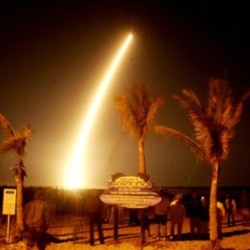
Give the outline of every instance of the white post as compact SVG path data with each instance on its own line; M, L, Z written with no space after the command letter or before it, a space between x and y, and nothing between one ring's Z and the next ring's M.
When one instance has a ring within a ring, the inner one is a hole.
M9 244L9 240L10 230L10 216L8 213L7 218L7 230L6 243Z

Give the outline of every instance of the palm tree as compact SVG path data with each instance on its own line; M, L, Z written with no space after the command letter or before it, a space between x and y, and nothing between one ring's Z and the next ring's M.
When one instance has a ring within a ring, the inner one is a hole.
M235 125L239 122L243 107L243 103L250 95L250 91L248 91L240 98L239 102L235 104L232 96L232 92L225 81L218 79L210 80L207 106L205 107L197 96L193 91L184 89L182 91L182 96L174 95L173 97L179 104L181 108L187 111L188 117L194 128L195 132L195 140L194 140L178 131L164 126L155 126L155 131L166 139L170 137L175 137L188 145L198 158L206 162L211 166L212 174L210 192L210 205L209 209L210 221L210 240L212 249L220 249L217 225L217 194L218 180L219 164L227 159L229 153L230 145L235 133Z
M163 99L161 96L151 97L149 95L148 90L143 81L135 81L129 90L128 95L116 94L114 97L114 106L118 113L120 123L123 131L129 134L133 138L138 139L138 149L139 163L138 174L142 176L146 177L146 167L144 145L145 139L154 126L154 122L156 114L158 110L163 104Z
M4 152L10 152L14 153L15 157L17 157L17 161L14 167L12 168L17 186L17 202L16 221L17 229L20 233L24 229L23 220L23 185L24 177L27 176L26 170L24 164L24 158L26 154L25 149L29 138L34 131L32 130L30 126L26 124L22 126L22 131L15 131L10 122L0 113L0 123L6 133L6 137L2 144L1 151Z

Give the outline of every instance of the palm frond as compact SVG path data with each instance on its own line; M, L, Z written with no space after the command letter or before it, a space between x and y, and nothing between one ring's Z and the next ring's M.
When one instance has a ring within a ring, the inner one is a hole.
M137 133L136 128L136 123L134 111L132 107L129 99L127 96L117 94L115 95L114 96L114 105L115 109L117 112L119 122L121 126L121 128L124 132L128 132L130 136L134 137Z
M203 160L207 160L207 157L203 149L200 145L190 138L182 133L172 128L159 125L155 125L157 126L154 126L154 130L157 134L161 135L164 139L164 140L168 140L170 138L176 138L182 142L183 143L189 146L192 152L194 152L198 159Z
M212 79L209 83L209 90L207 108L207 116L211 118L212 118L214 123L220 123L231 113L232 109L232 92L230 88L228 86L226 81L219 79Z
M226 130L225 128L220 134L220 138L221 150L222 151L220 155L219 154L220 161L225 161L227 158L229 154L231 143L234 136L234 130L230 129Z
M209 128L211 125L211 121L206 115L205 110L198 98L192 91L184 90L185 91L181 91L186 95L184 97L176 95L173 95L173 98L177 101L181 108L187 111L188 117L190 121L194 128L196 140L200 143L204 143L208 144L210 141L208 140L209 132Z
M221 125L225 126L226 127L230 126L232 117L234 110L232 97L230 96L228 96L224 101L221 108L221 122L220 120Z
M146 137L152 128L154 122L155 116L158 110L163 104L163 98L159 96L154 97L150 97L148 93L148 89L142 81L135 81L131 86L127 95L122 95L118 94L114 95L114 106L118 114L119 121L121 125L122 130L128 133L131 137L136 138Z
M147 127L147 132L145 134L150 130L152 129L154 124L155 118L156 115L158 111L162 106L164 104L164 100L162 96L158 96L154 98L151 98L150 100L149 107L148 107L146 119L147 126L144 127Z
M21 133L23 138L26 140L28 140L33 133L35 132L33 128L28 124L24 124L22 127Z
M0 123L3 128L5 133L6 133L7 136L14 136L15 132L10 123L0 112Z
M14 137L10 137L4 140L2 144L1 151L6 152L7 152L11 151L16 152L18 151L18 147L20 138L16 136L12 136Z
M146 85L141 81L139 80L137 80L132 83L130 91L130 95L131 95L133 100L137 102L137 106L143 106L146 99L147 100L149 98L148 89Z
M185 89L182 89L182 94L189 100L189 104L190 102L194 107L194 105L198 107L200 108L198 109L202 109L202 102L201 104L200 100L194 91Z
M232 118L229 125L231 127L233 127L239 122L241 114L242 114L244 102L250 97L250 90L249 90L245 92L240 99L237 105L236 106L236 107L232 116Z
M137 133L139 137L144 135L148 133L147 130L149 130L148 125L147 127L147 122L146 117L147 119L148 109L149 109L151 104L150 102L150 98L148 94L148 90L144 83L141 81L135 81L132 85L129 95L130 99L131 106L133 110L133 113L135 117L137 128L136 127Z
M176 100L180 107L188 112L188 118L189 118L191 122L196 121L201 117L203 117L204 112L204 108L196 94L192 91L184 89L183 91L182 89L183 96L175 95L173 95L173 99ZM200 121L204 121L204 119L200 119Z
M1 145L0 150L2 152L8 152L12 153L15 157L22 158L26 155L25 148L31 135L34 131L28 124L24 124L21 131L14 131L14 130L8 120L2 116L0 116L0 118L4 127L9 133L9 134L3 141Z

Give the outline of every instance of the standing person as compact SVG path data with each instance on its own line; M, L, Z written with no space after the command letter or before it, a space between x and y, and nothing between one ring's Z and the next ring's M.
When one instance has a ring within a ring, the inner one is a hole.
M190 229L191 239L200 238L201 236L201 209L202 207L200 198L197 191L193 191L191 198L188 203L187 206L187 212L189 219L190 225Z
M182 234L182 227L185 214L185 208L181 201L182 195L179 193L177 193L174 198L172 202L170 204L170 240L173 240L174 238L174 234L176 224L177 226L177 239L179 239L180 241Z
M201 209L201 235L202 239L207 239L208 235L208 231L209 217L209 208L208 199L204 196L202 196L201 199L202 208Z
M102 227L103 217L103 204L98 194L98 191L93 189L93 190L90 191L90 194L86 202L86 210L89 221L90 239L90 241L89 242L92 247L94 244L94 227L96 224L97 228L99 237L100 244L104 244L104 239Z
M49 226L50 221L51 217L51 207L48 202L45 201L43 192L38 190L35 194L34 199L26 204L24 208L24 239L26 244L27 250L33 249L36 245L39 250L44 250L46 247L46 232Z
M148 238L149 237L151 236L150 229L149 211L149 209L147 208L143 208L145 209L141 209L139 213L140 216L141 228L142 243L144 244L146 241L145 232L147 231Z
M218 231L219 239L223 238L222 237L222 223L224 218L226 214L226 213L223 203L219 201L217 201L217 223Z
M157 239L160 240L161 236L161 225L163 228L163 240L166 240L167 238L167 220L170 204L170 200L167 196L166 190L165 192L164 189L160 188L159 190L159 194L162 199L159 203L154 206L155 222L157 226Z
M230 195L228 195L225 200L224 203L226 213L227 217L227 222L229 227L235 225L235 219L236 207L236 203L234 198Z
M139 209L135 209L131 208L129 210L129 224L132 225L139 225L138 210Z

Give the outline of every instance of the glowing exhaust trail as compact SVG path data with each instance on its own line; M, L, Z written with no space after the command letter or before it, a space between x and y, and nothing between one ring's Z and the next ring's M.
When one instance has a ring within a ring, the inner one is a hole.
M86 142L87 136L92 123L106 90L108 86L111 81L113 75L127 49L132 39L132 34L129 34L118 52L111 65L105 76L103 81L102 81L90 108L85 120L83 122L82 131L77 145L74 154L71 164L68 171L67 180L67 188L79 188L84 186L86 180L83 180L83 167L82 160L84 157L84 146Z

